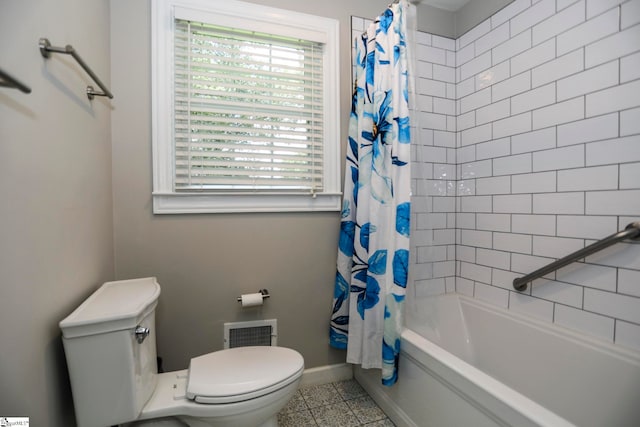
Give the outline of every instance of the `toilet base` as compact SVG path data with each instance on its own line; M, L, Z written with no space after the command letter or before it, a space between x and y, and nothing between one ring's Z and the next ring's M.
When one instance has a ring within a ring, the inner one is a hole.
M197 403L186 398L186 382L187 370L159 374L157 384L154 393L143 409L136 422L122 427L261 427L278 427L278 413L296 393L301 376L302 369L296 376L294 380L282 388L271 393L254 399L234 403L218 405Z
M122 424L118 427L190 427L185 423L177 418L171 417L166 418L152 419Z
M188 420L184 420L188 427L209 427L212 425L197 419L190 419ZM277 415L276 415L268 420L256 427L278 427Z
M196 419L190 419L186 422L174 417L167 417L169 418L152 419L129 423L120 425L120 427L208 427L211 425ZM278 427L277 415L264 422L264 423L255 427Z
M186 417L181 417L180 420L184 424L178 424L175 426L198 427L224 426L228 426L230 424L228 422L220 423L215 422L211 423L201 419ZM253 425L241 424L241 427L278 427L277 414L260 424L258 425ZM235 424L239 426L240 424Z

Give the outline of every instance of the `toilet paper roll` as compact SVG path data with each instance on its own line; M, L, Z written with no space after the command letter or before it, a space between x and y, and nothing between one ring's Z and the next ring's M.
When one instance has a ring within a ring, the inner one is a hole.
M260 293L254 293L250 294L242 294L241 297L241 304L243 308L248 307L259 306L263 304L263 295Z

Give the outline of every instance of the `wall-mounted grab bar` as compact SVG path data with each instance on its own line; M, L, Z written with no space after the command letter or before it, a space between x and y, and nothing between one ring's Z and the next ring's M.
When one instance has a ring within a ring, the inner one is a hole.
M640 239L640 222L634 222L627 225L624 230L618 232L602 239L588 246L543 267L523 277L514 279L513 284L514 290L523 291L527 289L527 284L538 278L539 278L573 262L604 249L616 243L626 239L632 239L636 240Z
M40 38L39 43L40 51L43 57L48 58L50 57L50 52L68 54L72 56L102 90L102 92L98 92L91 86L87 86L86 94L91 101L96 96L105 96L111 99L114 97L109 90L83 60L71 45L67 45L64 47L58 47L52 46L47 38Z
M0 70L0 86L2 87L15 88L27 94L31 93L31 89L27 86L1 69Z

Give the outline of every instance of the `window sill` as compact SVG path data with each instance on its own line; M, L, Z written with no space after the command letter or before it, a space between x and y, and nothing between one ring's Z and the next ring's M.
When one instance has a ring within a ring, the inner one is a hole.
M341 193L319 193L313 196L307 193L258 193L165 193L153 192L153 214L189 214L212 213L237 213L272 212L300 212L341 211Z

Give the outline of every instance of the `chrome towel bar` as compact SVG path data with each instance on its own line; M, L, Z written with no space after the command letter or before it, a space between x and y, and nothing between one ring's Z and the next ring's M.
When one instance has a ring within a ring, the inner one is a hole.
M0 87L15 88L27 94L31 93L31 89L27 86L1 69L0 70Z
M91 86L87 86L87 97L91 100L96 96L105 96L111 99L114 97L109 90L83 60L71 45L67 45L64 47L53 47L47 38L40 38L39 43L40 52L44 58L49 58L51 52L71 55L100 88L103 92L98 92Z
M525 276L513 280L513 288L518 291L523 291L527 289L527 284L532 281L580 259L604 249L616 243L626 239L640 240L640 222L634 222L627 225L624 230L618 232L602 239L571 254L549 264Z

